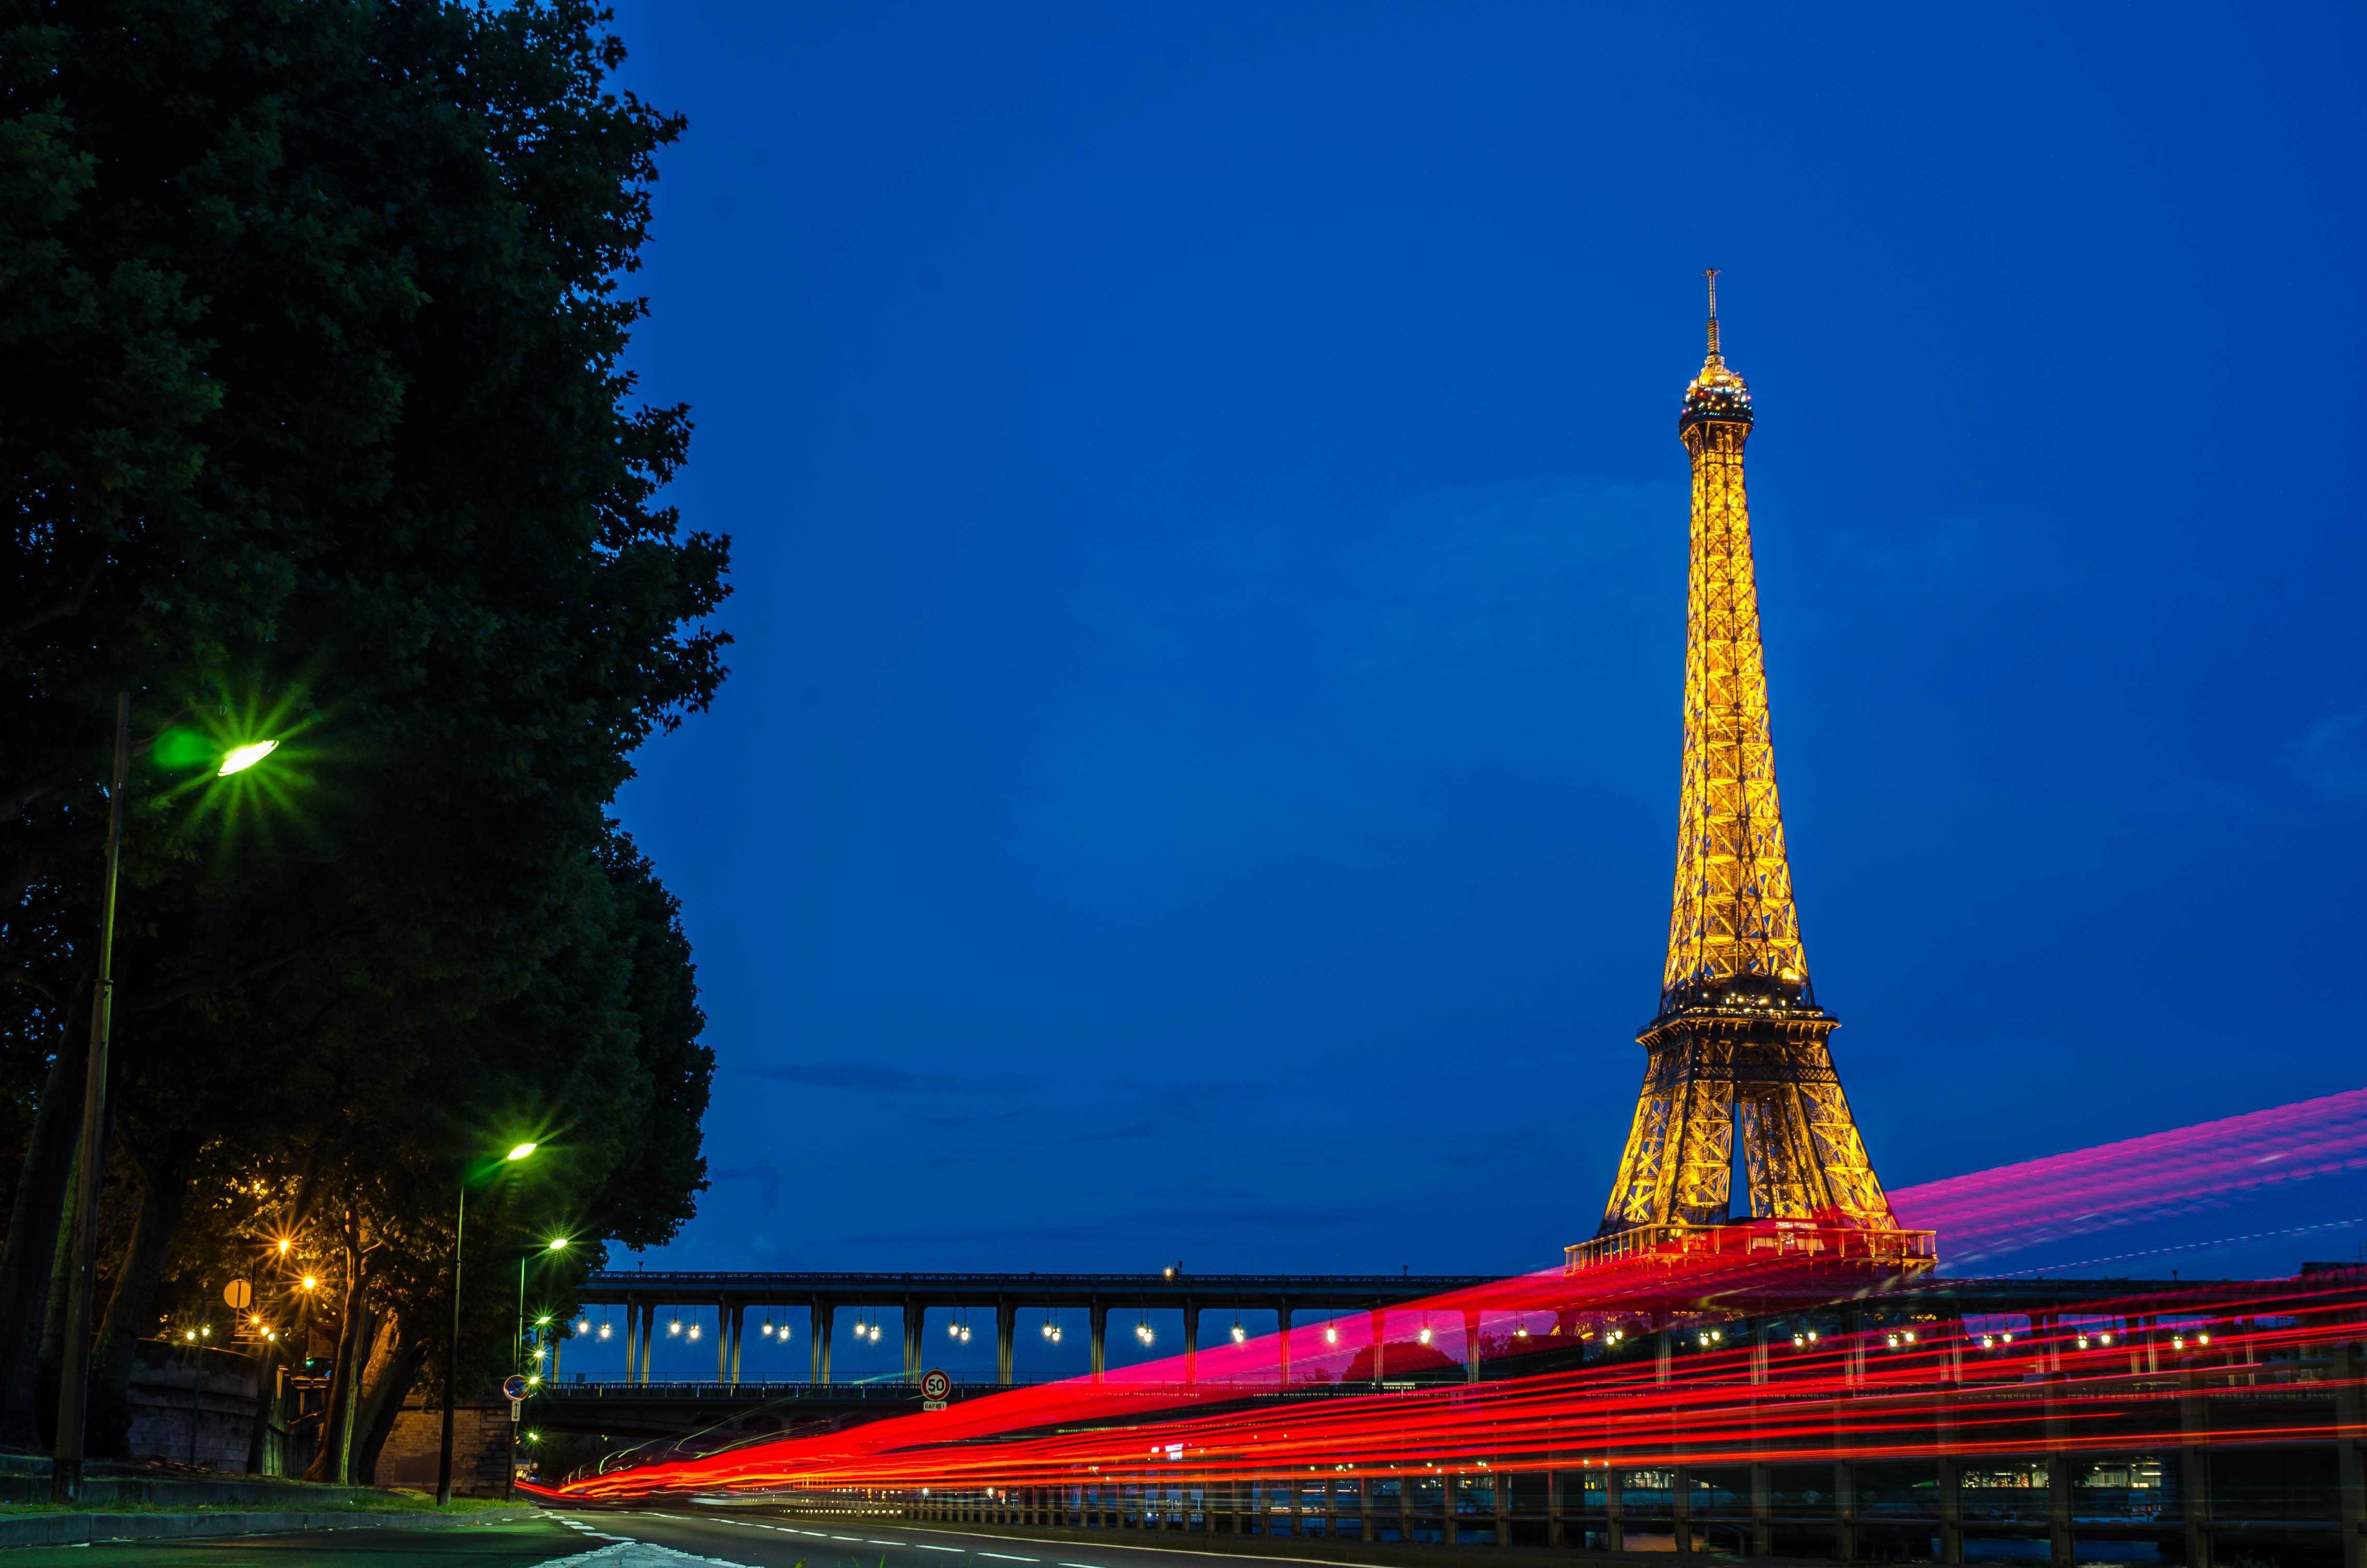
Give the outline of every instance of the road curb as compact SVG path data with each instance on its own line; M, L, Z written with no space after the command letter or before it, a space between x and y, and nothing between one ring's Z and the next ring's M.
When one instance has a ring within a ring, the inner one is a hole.
M332 1510L268 1512L227 1510L187 1513L51 1513L0 1517L0 1549L124 1540L170 1540L213 1536L319 1531L376 1528L448 1528L530 1517L538 1509L519 1507L453 1515Z

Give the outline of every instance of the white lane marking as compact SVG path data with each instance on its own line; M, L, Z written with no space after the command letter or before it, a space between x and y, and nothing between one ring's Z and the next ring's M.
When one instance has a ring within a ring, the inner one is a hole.
M958 1549L915 1542L905 1543L917 1549L964 1554L966 1549Z
M1136 1545L1116 1541L1096 1542L1098 1549L1222 1558L1240 1561L1304 1564L1311 1568L1383 1568L1383 1565L1329 1560L1260 1556L1172 1546ZM1030 1538L1007 1537L991 1532L939 1528L933 1533L959 1534L974 1539L1003 1540L1016 1543L1028 1541Z
M863 1543L863 1538L840 1537L832 1535L826 1538L836 1540Z
M1030 1557L1018 1556L980 1551L978 1555L1009 1561L1029 1562L1038 1562L1042 1560Z

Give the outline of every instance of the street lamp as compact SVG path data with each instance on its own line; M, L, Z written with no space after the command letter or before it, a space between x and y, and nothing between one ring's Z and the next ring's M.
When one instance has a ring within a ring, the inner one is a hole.
M526 1324L523 1312L524 1290L527 1263L535 1254L520 1255L517 1308L517 1335L513 1346L523 1346L526 1337ZM557 1237L548 1242L539 1251L554 1255L572 1245L572 1238ZM535 1145L527 1144L520 1147L530 1153ZM515 1159L525 1157L517 1153L509 1157ZM546 1323L547 1317L539 1321Z
M451 1502L456 1411L457 1358L461 1315L462 1253L468 1171L465 1167L457 1185L458 1198L452 1278L452 1326L447 1342L436 1498L439 1506L448 1506ZM538 1145L534 1142L518 1142L494 1165L523 1161L535 1153Z
M84 1467L95 1271L111 1024L113 945L124 800L130 760L130 691L119 692L105 859L101 929L77 1154L72 1263L68 1278L62 1344L67 1347L62 1367L51 1482L52 1502L67 1504L78 1502ZM278 744L276 741L239 745L221 760L219 777L252 767Z
M223 758L217 772L217 777L228 777L243 771L256 765L277 749L280 744L277 739L233 747Z

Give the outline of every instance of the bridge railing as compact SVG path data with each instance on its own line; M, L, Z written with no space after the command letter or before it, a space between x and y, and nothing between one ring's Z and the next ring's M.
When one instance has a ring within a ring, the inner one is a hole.
M827 1383L743 1381L737 1383L710 1378L642 1382L619 1379L547 1384L536 1390L536 1398L563 1400L654 1401L682 1400L757 1402L801 1399L838 1403L918 1402L923 1397L919 1382L889 1381ZM1278 1387L1270 1380L1184 1381L1128 1379L1113 1373L1096 1385L1082 1378L1019 1380L1008 1382L955 1381L953 1392L956 1398L970 1398L1059 1384L1074 1384L1080 1392L1095 1391L1109 1396L1188 1396L1202 1402L1243 1398L1300 1400L1370 1395L1376 1391L1370 1382L1298 1384ZM1419 1385L1409 1381L1383 1383L1382 1392L1409 1392Z

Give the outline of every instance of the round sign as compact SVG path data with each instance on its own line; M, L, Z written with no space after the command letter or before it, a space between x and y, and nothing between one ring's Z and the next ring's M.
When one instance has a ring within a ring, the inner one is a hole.
M502 1385L503 1393L513 1402L522 1402L527 1395L528 1386L526 1379L520 1375L511 1375Z
M235 1311L245 1311L253 1301L253 1290L251 1283L243 1279L234 1279L228 1283L223 1291L223 1299L226 1304Z
M949 1396L951 1385L949 1377L942 1370L933 1369L926 1372L921 1381L921 1390L925 1399L932 1401L944 1401Z

